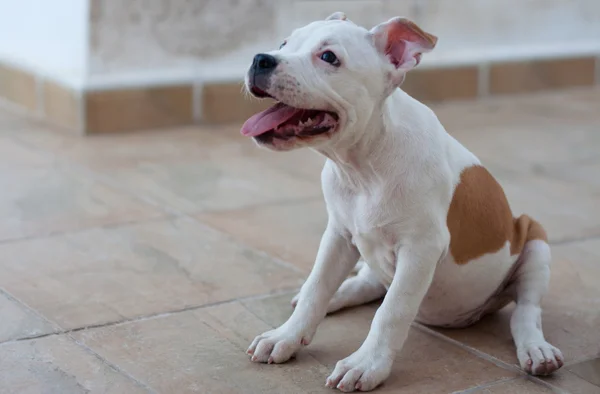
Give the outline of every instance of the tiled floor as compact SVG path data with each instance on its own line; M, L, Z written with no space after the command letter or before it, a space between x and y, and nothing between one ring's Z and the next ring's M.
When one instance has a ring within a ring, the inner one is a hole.
M288 365L251 364L244 352L252 337L284 321L291 311L289 301L310 269L325 222L325 211L320 192L319 175L322 159L307 150L281 155L258 150L233 127L207 129L198 127L137 134L77 138L4 112L0 116L0 393L306 393L329 393L323 382L336 361L355 351L365 336L377 305L352 309L326 318L313 343ZM525 210L541 221L550 232L555 262L550 293L545 300L543 320L547 338L564 352L568 364L552 378L530 379L519 372L508 326L510 307L466 330L435 330L415 325L388 381L378 391L388 393L543 393L547 392L600 393L598 362L580 363L600 357L600 90L585 90L480 102L439 105L435 109L448 130L477 154L503 184L516 214Z

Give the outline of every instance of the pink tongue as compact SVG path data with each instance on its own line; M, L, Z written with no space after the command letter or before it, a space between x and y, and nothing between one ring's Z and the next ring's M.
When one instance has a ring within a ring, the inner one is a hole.
M242 127L241 132L243 136L254 137L263 134L273 129L291 119L299 110L281 103L279 103L274 106L249 118Z

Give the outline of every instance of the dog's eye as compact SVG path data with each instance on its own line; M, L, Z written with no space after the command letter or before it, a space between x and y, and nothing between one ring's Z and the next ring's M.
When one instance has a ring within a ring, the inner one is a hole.
M287 41L285 41L280 45L279 49L282 49L287 43Z
M322 53L320 57L320 59L326 62L335 66L339 66L340 65L340 61L339 60L334 53L330 51L325 51L327 52Z

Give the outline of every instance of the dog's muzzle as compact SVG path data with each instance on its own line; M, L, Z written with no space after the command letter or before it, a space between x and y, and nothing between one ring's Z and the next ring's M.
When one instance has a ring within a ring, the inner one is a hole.
M269 83L270 76L276 68L278 64L278 60L274 56L267 54L257 54L254 58L249 73L250 90L258 97L265 97L269 95L265 92L268 90L270 82Z

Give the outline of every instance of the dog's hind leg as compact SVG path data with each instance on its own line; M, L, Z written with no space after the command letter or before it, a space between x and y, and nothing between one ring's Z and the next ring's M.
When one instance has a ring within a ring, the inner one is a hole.
M564 361L560 351L545 340L542 329L540 303L549 286L551 255L549 246L545 240L531 240L526 243L520 256L519 267L515 274L514 284L516 292L516 306L513 312L510 323L512 335L517 349L517 356L523 370L534 375L547 375L562 367Z
M327 313L332 313L344 308L365 304L381 298L385 295L386 289L375 276L367 264L361 261L357 264L358 272L355 276L347 278L342 284L333 297L329 304ZM298 294L292 301L292 307L296 305L298 298Z

